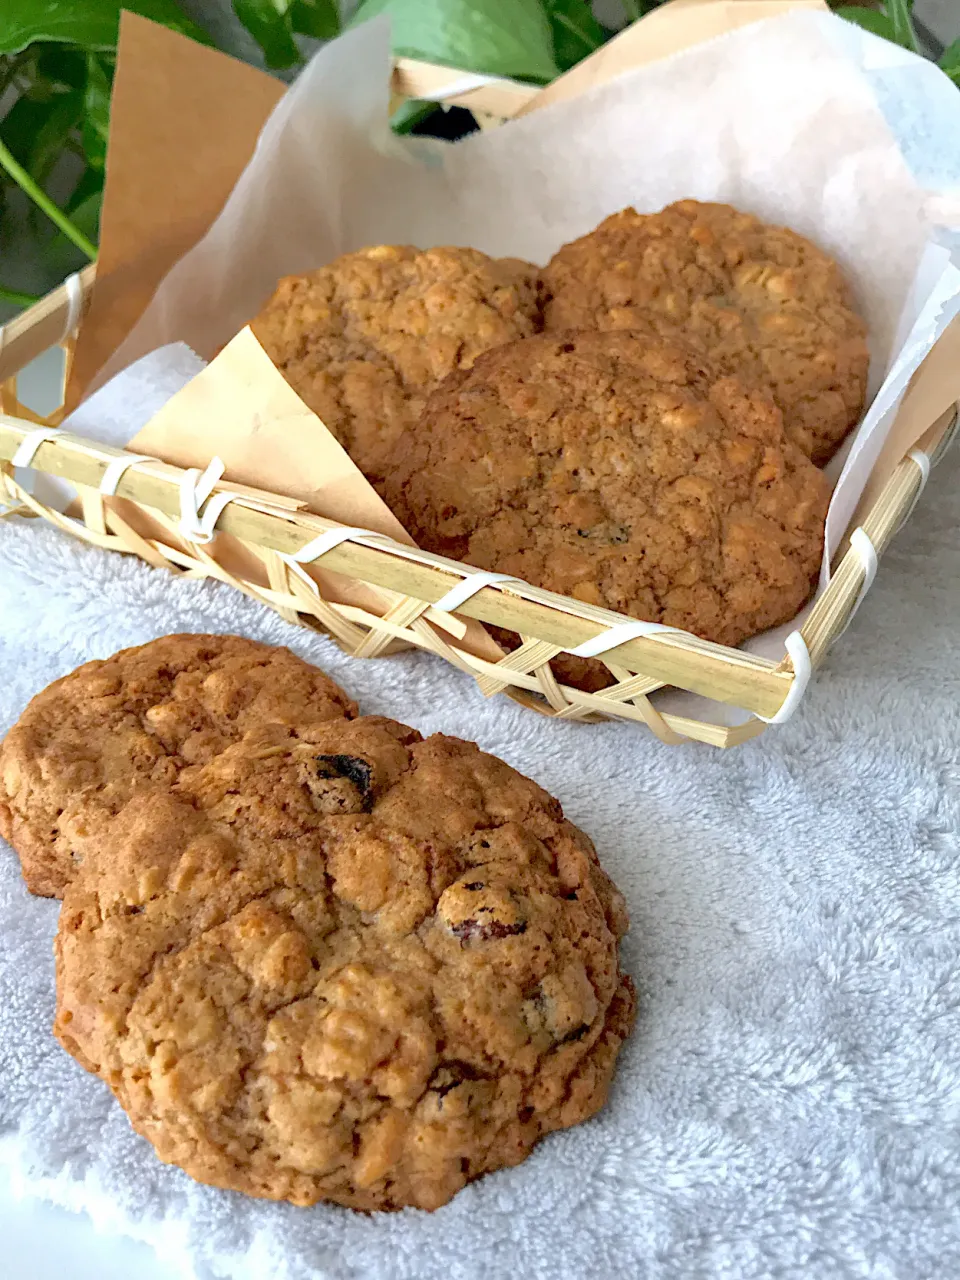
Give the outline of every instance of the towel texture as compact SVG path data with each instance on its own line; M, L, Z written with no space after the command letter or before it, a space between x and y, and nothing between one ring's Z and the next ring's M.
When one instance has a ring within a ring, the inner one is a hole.
M555 725L500 698L484 702L467 678L424 654L358 662L223 586L184 580L80 545L35 521L0 524L0 732L43 685L85 660L176 630L233 631L290 647L324 667L368 710L476 740L559 795L570 818L590 832L606 865L627 896L633 924L623 955L641 993L637 1031L625 1048L610 1104L594 1122L548 1138L525 1164L472 1184L441 1211L366 1217L322 1204L307 1211L204 1188L156 1160L99 1080L85 1074L52 1039L54 902L28 897L12 852L0 847L0 1152L27 1191L88 1212L106 1226L151 1241L188 1276L418 1280L581 1280L585 1277L926 1277L960 1275L960 965L960 677L954 657L960 614L959 459L948 454L911 522L884 561L874 590L790 724L728 754L694 746L667 749L631 725Z

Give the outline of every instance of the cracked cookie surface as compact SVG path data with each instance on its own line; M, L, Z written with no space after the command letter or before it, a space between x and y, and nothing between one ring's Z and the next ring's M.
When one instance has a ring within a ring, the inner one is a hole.
M394 451L415 425L425 397L450 371L470 366L478 354L499 344L528 336L541 328L538 269L517 259L493 259L474 249L445 247L422 251L410 246L378 246L345 255L309 275L286 277L250 327L295 391L322 420L368 478L378 485L391 468Z
M59 897L91 844L95 844L104 821L128 801L134 788L149 781L172 785L184 766L208 759L251 730L271 721L289 723L355 716L357 707L325 673L286 650L235 636L172 635L83 666L44 689L31 701L0 746L0 833L19 854L24 878L31 893Z
M98 1072L159 1155L203 1182L307 1206L322 1198L359 1209L437 1208L474 1177L521 1161L542 1135L588 1118L604 1104L619 1047L633 1025L635 993L618 966L618 940L628 926L623 900L600 867L589 839L563 818L560 804L531 781L470 743L437 735L426 740L397 722L370 717L235 744L209 763L184 770L175 792L146 793L113 823L103 849L89 856L66 893L57 940L57 1036L87 1069Z
M820 564L829 486L820 471L784 436L781 415L768 395L715 372L707 360L687 346L625 331L544 334L479 357L472 370L453 375L431 398L390 493L391 505L422 548L486 569L502 571L547 589L642 619L674 626L729 646L793 617L810 595ZM561 657L559 668L577 683L598 665Z
M639 214L631 207L605 220L596 230L561 248L544 271L546 329L629 329L645 323L680 329L723 370L770 389L782 411L788 436L819 465L824 465L859 418L864 402L869 361L865 326L854 307L850 287L837 263L810 241L787 228L767 224L728 205L683 200L655 214Z

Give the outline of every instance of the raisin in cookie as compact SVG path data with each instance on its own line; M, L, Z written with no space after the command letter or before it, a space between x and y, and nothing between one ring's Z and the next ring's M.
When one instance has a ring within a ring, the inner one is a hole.
M271 720L287 724L355 716L357 706L324 673L285 650L235 636L172 635L83 666L44 689L30 703L0 746L0 833L18 852L27 886L35 894L60 897L90 842L95 842L104 818L127 802L134 788L148 780L172 785L184 765L208 759L247 732Z
M391 504L420 546L478 567L503 571L542 587L639 618L671 625L729 646L793 617L810 594L820 565L828 486L822 473L784 436L781 415L768 395L715 372L709 362L689 348L625 331L542 335L480 356L471 370L452 375L428 401L420 426L392 483Z
M416 422L425 395L450 371L470 366L478 354L492 347L533 334L541 327L538 269L517 259L491 259L479 251L463 248L436 248L424 251L408 246L380 246L349 254L308 275L287 277L251 326L260 343L302 399L317 413L362 471L376 484L388 473L398 442Z
M728 205L683 200L655 214L641 215L630 207L604 221L595 231L561 248L543 273L547 296L545 315L547 330L634 328L639 320L680 327L723 370L769 388L782 411L788 435L816 463L823 466L858 419L863 408L868 367L865 325L854 309L850 287L837 264L810 241L787 228L769 225Z
M306 1206L323 1198L359 1209L437 1208L481 1173L521 1162L542 1135L590 1117L604 1104L619 1047L633 1025L633 985L618 969L618 940L628 926L623 901L599 865L590 839L564 819L558 802L504 763L455 738L421 736L396 722L371 717L316 726L299 736L235 744L207 765L184 770L175 791L146 792L112 823L102 849L90 854L65 894L57 942L57 1037L87 1069L99 1073L159 1156L205 1183Z

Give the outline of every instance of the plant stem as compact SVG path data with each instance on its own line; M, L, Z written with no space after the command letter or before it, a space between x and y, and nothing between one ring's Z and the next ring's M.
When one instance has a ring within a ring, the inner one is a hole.
M10 289L0 285L0 302L4 302L23 307L29 306L39 301L39 296L32 294Z
M0 141L0 165L21 188L28 197L49 217L65 236L93 262L97 256L96 246L80 231L39 186L25 169L19 164L6 146Z
M565 14L558 12L554 15L554 19L557 24L565 27L567 31L585 47L588 53L593 51L597 47L591 38Z
M896 38L903 46L918 54L922 54L919 42L912 20L907 0L888 0L886 8L893 25Z

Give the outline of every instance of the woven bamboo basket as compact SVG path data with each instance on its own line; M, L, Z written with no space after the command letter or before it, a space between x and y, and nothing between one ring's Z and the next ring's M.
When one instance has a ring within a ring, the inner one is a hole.
M956 410L930 426L930 454L915 450L896 467L801 628L789 638L786 657L778 663L667 628L659 628L510 579L505 580L362 530L351 530L302 509L287 497L217 482L198 510L197 475L155 460L128 465L133 456L60 430L63 408L44 418L32 412L17 397L17 375L37 356L58 345L64 349L64 386L75 340L94 283L96 267L90 266L0 329L0 498L6 501L5 515L36 516L102 549L135 554L157 568L225 581L278 611L286 620L330 633L354 657L372 657L411 646L434 652L474 678L487 696L503 691L538 711L564 719L623 718L646 726L666 744L692 739L723 748L739 744L791 715L812 673L847 626L872 580L876 561L914 508L928 474L957 428ZM403 59L394 68L394 98L427 97L471 108L484 128L495 126L527 106L536 88ZM325 599L302 565L322 562L323 568L376 588L389 604L383 616ZM731 728L658 708L650 696L669 688L698 694L749 713L747 721ZM80 495L81 517L66 516L37 500L15 479L14 460L72 483ZM483 660L456 646L465 617L519 633L522 645L497 662ZM549 664L556 655L574 651L603 660L614 682L593 694L558 683ZM222 532L239 538L264 570L256 582L231 575L211 554L211 535ZM157 536L146 537L128 524L104 493L131 501L150 516ZM195 536L183 524L183 492L192 493Z

